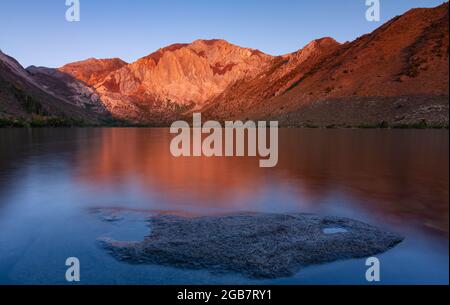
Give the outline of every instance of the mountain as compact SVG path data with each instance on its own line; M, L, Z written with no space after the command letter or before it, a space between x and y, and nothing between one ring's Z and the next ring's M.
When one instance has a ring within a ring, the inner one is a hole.
M31 66L25 70L13 59L1 53L0 60L0 116L30 116L34 113L79 118L92 122L104 122L113 119L132 124L145 124L165 126L180 118L189 119L193 111L202 112L205 118L218 120L249 119L279 120L282 126L401 126L448 126L449 51L448 2L435 8L411 10L391 20L373 32L350 42L340 43L328 37L315 40L296 52L280 56L271 56L254 49L240 47L223 40L197 40L188 44L173 44L128 64L120 59L89 59L69 64L57 69Z
M254 76L267 67L272 57L256 50L238 47L223 40L198 40L190 44L176 44L159 50L111 73L102 81L95 85L96 90L102 97L102 101L108 109L115 117L129 121L141 122L168 123L180 116L184 112L190 109L197 109L205 103L225 90L229 85L241 80Z
M68 64L58 69L61 72L70 75L74 78L81 81L89 86L94 86L105 79L110 73L115 71L127 65L127 63L122 60L117 58L109 59L101 59L91 58L86 60L85 60Z
M414 9L390 21L372 33L361 37L354 41L340 45L328 38L316 41L298 52L278 58L272 66L253 79L249 79L227 89L205 108L205 114L211 117L228 118L267 118L280 120L283 125L342 125L375 124L383 121L392 124L413 124L425 120L432 124L448 124L449 52L448 2L436 8L428 9Z
M321 38L310 43L302 49L296 52L282 56L274 57L267 68L253 78L244 79L231 85L215 98L211 100L203 107L202 111L206 114L213 117L233 117L244 115L248 110L257 109L260 103L282 95L298 84L302 79L306 77L324 61L334 54L341 46L338 42L331 38Z
M73 87L67 86L69 77L65 74L58 75L54 73L52 69L31 67L27 70L22 67L15 59L0 52L0 123L18 121L13 124L28 124L30 121L41 124L47 124L49 120L55 124L78 124L82 123L95 124L101 124L105 118L109 117L109 114L99 101L91 98L94 93L91 89L85 86L75 79L71 79Z

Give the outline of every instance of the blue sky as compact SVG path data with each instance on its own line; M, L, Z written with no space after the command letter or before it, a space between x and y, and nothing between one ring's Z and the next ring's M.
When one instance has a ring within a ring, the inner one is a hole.
M367 22L365 18L365 0L196 0L81 0L81 22L68 23L65 19L66 7L65 0L17 0L11 1L1 0L0 5L0 50L14 57L25 66L33 65L53 67L57 67L66 63L91 57L104 58L119 57L129 62L133 61L154 51L161 47L178 42L188 42L198 39L222 38L241 46L256 48L273 55L285 54L299 49L313 39L330 36L341 42L352 40L361 35L370 32L388 20L414 7L432 7L441 4L444 0L381 0L381 22Z

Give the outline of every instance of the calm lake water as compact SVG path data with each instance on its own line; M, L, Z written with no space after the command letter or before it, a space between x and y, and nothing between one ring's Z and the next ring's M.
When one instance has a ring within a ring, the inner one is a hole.
M66 258L75 256L81 260L81 284L330 284L365 283L365 259L356 259L309 267L292 277L273 280L252 280L237 274L212 274L205 270L187 270L155 265L132 265L117 261L97 245L97 239L104 236L122 240L141 240L150 232L144 221L149 214L161 211L185 215L210 215L234 212L303 212L350 217L403 234L406 238L404 242L380 256L382 284L447 284L449 263L449 134L448 130L280 130L279 163L276 168L259 168L258 158L173 158L168 150L171 137L167 129L14 129L0 131L0 284L65 284Z

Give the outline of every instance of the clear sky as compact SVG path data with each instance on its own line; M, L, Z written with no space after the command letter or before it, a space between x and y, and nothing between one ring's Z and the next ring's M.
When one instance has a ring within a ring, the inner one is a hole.
M81 0L81 22L68 23L65 18L66 9L65 0L0 0L0 50L14 57L25 66L31 65L57 67L69 62L94 57L100 58L119 57L129 62L133 61L154 51L161 47L178 42L190 42L197 39L221 38L241 46L256 48L273 55L285 54L299 49L312 40L329 35L341 42L352 40L361 35L370 32L388 20L414 7L432 7L441 4L445 0L381 0L381 22L368 22L365 18L365 0L155 0Z

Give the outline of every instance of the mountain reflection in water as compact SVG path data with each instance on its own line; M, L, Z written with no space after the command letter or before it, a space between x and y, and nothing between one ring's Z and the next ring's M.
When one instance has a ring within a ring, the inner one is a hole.
M28 282L18 275L31 265L42 266L41 278L27 281L48 282L50 266L62 258L50 258L48 251L72 256L71 247L85 248L90 257L100 249L94 247L96 238L103 232L103 227L92 224L87 211L94 209L117 209L139 211L166 211L183 214L204 215L238 212L300 212L349 217L367 222L406 235L405 243L393 251L391 258L392 265L420 263L425 271L419 271L425 280L448 281L448 271L449 159L449 130L363 130L281 129L279 139L279 162L276 168L259 168L259 158L246 157L218 158L197 157L177 158L171 156L169 146L172 136L167 129L23 129L0 130L0 230L10 233L0 237L0 272L9 276L6 280L0 276L0 282ZM93 283L109 283L106 273L100 273ZM27 246L33 240L48 241L39 248ZM414 267L402 266L411 272L406 279L417 276ZM127 233L146 232L145 227L134 230L129 226ZM34 262L34 257L48 258L48 263ZM158 278L166 284L165 274L162 270ZM33 259L22 253L33 250ZM77 238L65 240L72 231ZM404 277L391 282L403 284ZM106 257L101 259L92 264L96 266ZM64 225L71 220L72 226ZM429 258L430 252L437 257ZM125 266L117 265L118 271ZM189 283L202 282L194 279Z
M258 158L242 157L225 158L190 157L174 158L169 151L169 144L172 136L165 129L111 129L94 131L99 140L86 147L77 147L78 152L74 165L79 183L120 187L128 184L131 179L137 183L143 192L156 193L164 203L163 209L170 209L184 204L186 209L192 207L194 211L201 211L202 207L245 210L254 210L256 202L267 196L273 201L268 204L277 210L283 206L282 198L273 197L270 192L291 193L299 210L314 210L316 205L333 204L331 196L338 193L351 197L358 208L400 221L407 219L417 221L426 226L448 232L448 131L354 130L281 130L279 151L280 159L277 167L273 169L258 168Z

